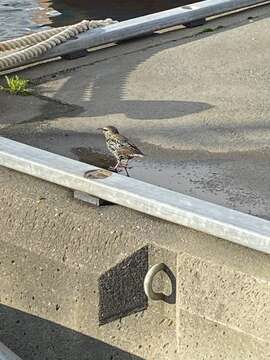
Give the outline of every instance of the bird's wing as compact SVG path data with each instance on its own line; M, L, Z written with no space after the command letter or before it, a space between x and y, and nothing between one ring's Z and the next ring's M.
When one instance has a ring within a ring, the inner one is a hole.
M119 151L123 151L126 153L130 152L130 153L138 155L144 155L142 152L136 145L129 141L129 139L122 135L118 134L117 135L118 140L121 145L121 149L119 149Z

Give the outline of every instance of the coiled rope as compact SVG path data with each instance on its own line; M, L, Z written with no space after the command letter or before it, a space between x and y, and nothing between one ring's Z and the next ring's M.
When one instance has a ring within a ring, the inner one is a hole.
M75 37L80 33L88 31L88 30L113 24L117 22L110 19L106 19L104 20L84 20L80 23L55 29L51 29L14 39L0 42L0 71L19 66L28 61L44 54L49 50ZM8 52L12 51L14 52L1 56L1 52Z

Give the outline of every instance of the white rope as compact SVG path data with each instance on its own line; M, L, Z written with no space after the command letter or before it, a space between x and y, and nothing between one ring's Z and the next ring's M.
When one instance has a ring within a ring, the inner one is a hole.
M2 42L0 42L0 52L3 52L27 47L41 42L60 32L67 27L60 27L58 28L46 30L36 33L24 36L14 39L9 40Z
M16 51L0 57L0 72L9 68L16 67L33 58L41 56L49 50L58 45L65 42L70 39L75 37L80 33L99 27L110 25L116 22L111 19L107 19L103 20L84 20L77 24L60 28L47 30L37 33L10 40L4 42L0 42L0 51L3 52L14 50Z

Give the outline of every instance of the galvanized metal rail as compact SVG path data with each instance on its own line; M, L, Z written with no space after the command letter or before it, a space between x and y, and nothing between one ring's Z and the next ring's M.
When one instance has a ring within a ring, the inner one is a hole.
M100 169L93 166L42 150L2 137L0 137L0 165L25 173L74 190L78 190L95 196L113 203L121 205L171 222L189 227L199 231L225 239L238 244L270 254L270 222L262 219L175 192L144 182L107 171L100 178L86 179L83 174L87 171Z
M14 353L7 347L2 343L0 341L0 360L23 360Z
M193 22L200 19L204 19L208 17L243 8L264 3L269 3L269 1L263 0L206 0L200 2L148 15L131 19L107 26L103 28L94 29L85 33L78 35L77 39L71 40L66 43L60 45L53 49L48 51L45 55L21 63L22 66L33 62L40 61L72 53L93 47L116 42L146 34L152 33L159 30L182 24Z

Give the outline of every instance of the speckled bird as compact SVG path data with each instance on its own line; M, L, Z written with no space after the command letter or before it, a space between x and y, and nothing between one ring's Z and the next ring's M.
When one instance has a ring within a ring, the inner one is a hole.
M118 171L119 168L124 168L127 176L129 176L128 169L128 163L131 159L139 157L143 157L144 155L138 147L129 141L129 139L119 133L118 129L112 126L108 126L101 128L96 129L102 131L105 137L106 144L109 151L113 154L117 161L116 165L111 169Z

